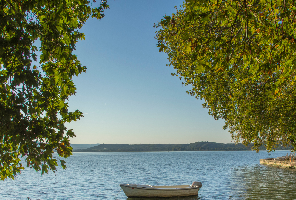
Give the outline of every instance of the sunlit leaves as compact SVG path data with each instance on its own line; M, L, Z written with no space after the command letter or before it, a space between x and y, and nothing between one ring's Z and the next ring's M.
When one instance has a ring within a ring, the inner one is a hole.
M216 119L222 118L225 122L225 128L229 129L235 142L241 141L245 144L254 143L255 150L263 143L269 151L278 145L292 145L296 148L295 135L295 108L296 102L294 85L295 79L295 67L296 59L295 55L296 45L294 41L296 36L296 3L288 1L245 0L241 1L219 1L211 0L191 1L187 0L179 10L171 16L166 16L155 26L160 28L157 33L158 44L159 50L168 54L169 62L177 71L178 76L184 78L184 85L192 85L192 89L188 93L194 97L206 100L204 106L209 109L209 113Z
M23 169L19 157L25 157L27 165L46 174L50 170L56 170L59 161L52 155L55 149L58 155L65 158L71 155L72 149L69 142L69 137L75 137L74 132L65 127L64 123L78 120L83 116L81 112L77 110L73 112L68 111L68 98L75 93L76 88L72 80L73 76L77 76L81 73L86 71L86 67L82 66L76 55L72 54L76 43L80 39L84 39L84 34L78 31L90 16L100 19L104 16L104 11L108 6L105 0L101 1L98 8L93 7L91 2L84 0L30 1L13 1L5 0L0 2L0 121L0 165L1 179L12 178ZM65 162L61 160L61 166L65 169ZM41 46L37 48L36 41L40 42Z

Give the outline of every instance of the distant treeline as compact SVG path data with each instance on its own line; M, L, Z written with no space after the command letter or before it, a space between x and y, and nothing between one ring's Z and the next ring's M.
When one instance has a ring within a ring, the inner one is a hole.
M159 151L246 151L251 150L252 146L252 144L251 143L248 147L240 143L238 144L229 143L225 144L224 143L208 142L194 142L196 143L184 144L102 144L92 147L85 149L76 149L72 151L77 152L136 152ZM280 147L276 149L279 150L289 150L292 148L288 147ZM260 150L265 150L265 146L261 146Z

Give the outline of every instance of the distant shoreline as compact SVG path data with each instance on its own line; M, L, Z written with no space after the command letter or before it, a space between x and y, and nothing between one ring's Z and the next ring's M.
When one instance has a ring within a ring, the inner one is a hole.
M184 144L99 144L95 144L90 147L84 148L80 148L80 150L78 146L73 145L73 152L144 152L167 151L251 151L253 144L246 146L240 143L239 144L229 143L228 144L212 142L194 142L196 143ZM280 147L276 150L291 150L291 147ZM262 146L258 149L262 150L266 150L264 146Z

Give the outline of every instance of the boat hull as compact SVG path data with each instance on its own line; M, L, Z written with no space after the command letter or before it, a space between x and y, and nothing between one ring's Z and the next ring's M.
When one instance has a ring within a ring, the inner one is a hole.
M127 197L169 197L188 196L194 196L198 195L199 187L182 186L155 186L157 187L149 186L141 186L125 184L120 185Z

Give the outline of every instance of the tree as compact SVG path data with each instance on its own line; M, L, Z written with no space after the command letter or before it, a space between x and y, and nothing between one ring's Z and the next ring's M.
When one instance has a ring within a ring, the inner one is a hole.
M83 116L81 112L77 110L73 112L68 111L68 98L75 93L75 86L72 80L72 76L77 76L87 69L81 64L73 52L76 42L80 39L84 39L84 34L78 31L90 16L100 19L104 16L104 9L108 8L106 0L101 1L100 6L92 9L92 4L86 0L52 0L48 1L42 0L1 0L0 5L0 119L0 165L1 179L12 178L24 168L19 159L24 156L28 166L32 167L36 170L41 170L43 175L49 169L55 171L59 161L53 155L53 151L57 150L58 155L65 158L71 155L72 149L68 139L75 136L74 132L65 128L65 123L78 120ZM61 167L65 168L65 160L60 160ZM41 43L40 48L35 45L39 42Z
M295 41L296 35L295 29L296 25L296 6L294 1L241 0L237 1L202 0L198 1L188 0L171 16L166 16L155 26L160 28L157 32L158 46L160 51L168 54L169 63L177 72L172 74L180 77L185 85L191 85L192 89L186 92L198 99L205 99L203 106L209 109L209 114L215 118L225 120L224 129L228 129L235 141L245 144L254 143L254 149L259 151L259 146L264 145L268 151L274 150L279 145L292 145L294 150L296 146L296 108L295 83L296 45Z

